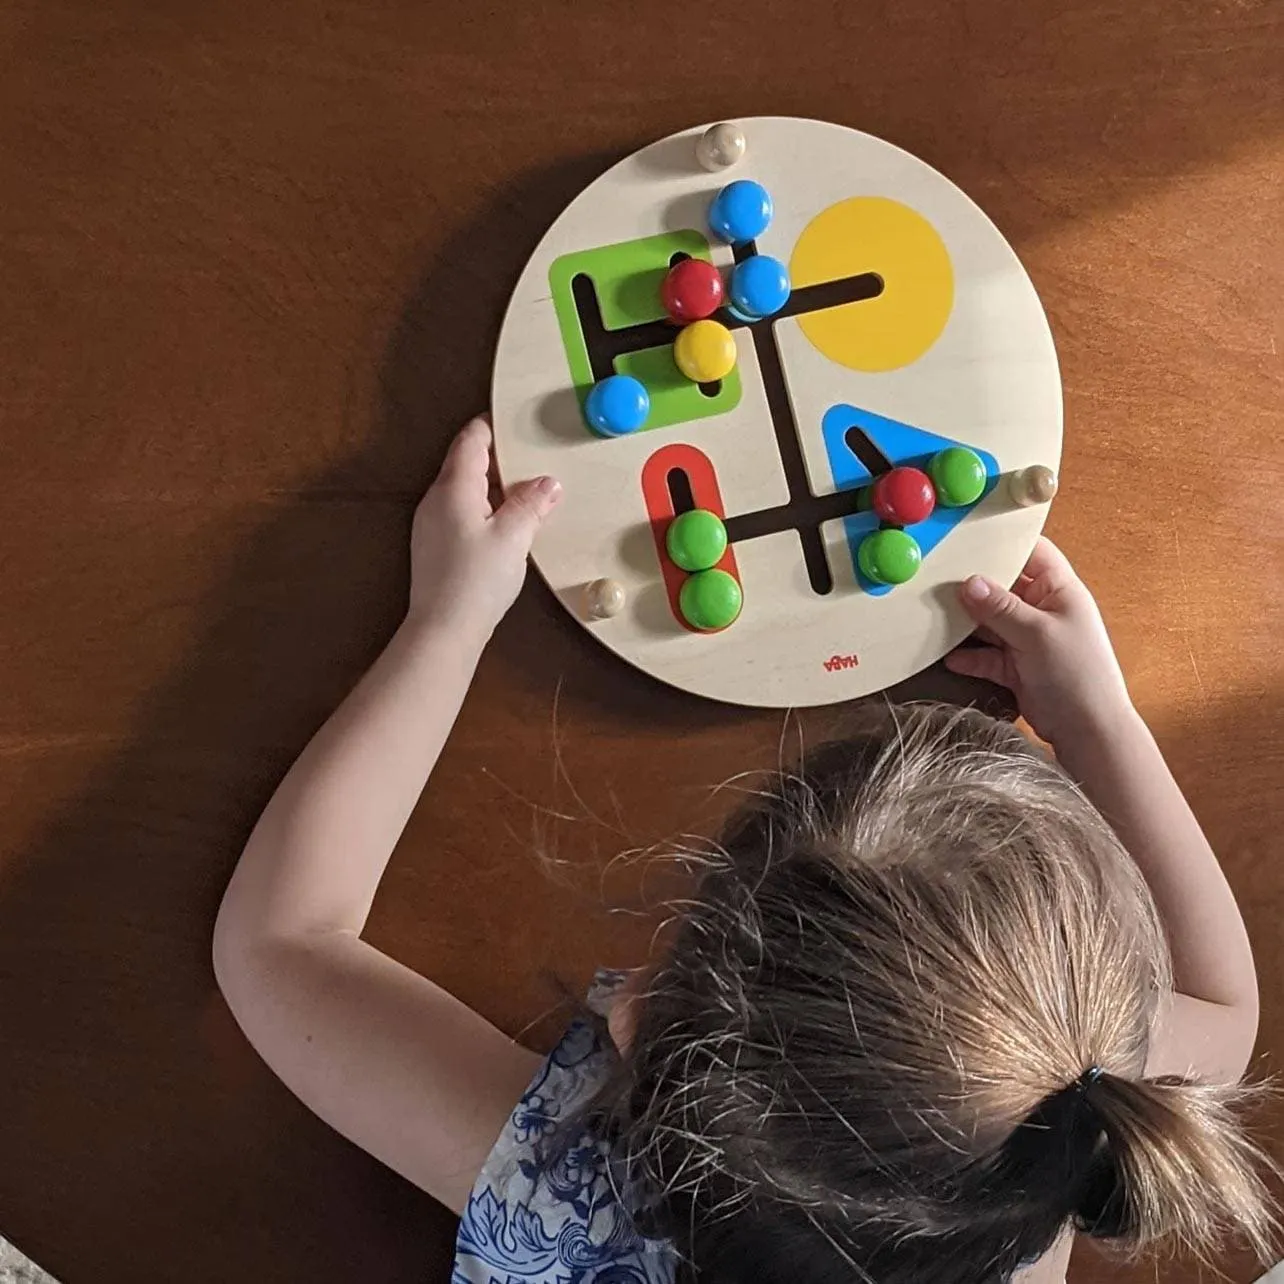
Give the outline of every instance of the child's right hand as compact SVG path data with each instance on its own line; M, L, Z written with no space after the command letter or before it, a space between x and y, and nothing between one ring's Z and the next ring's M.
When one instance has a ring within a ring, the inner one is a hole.
M1021 714L1040 738L1062 749L1070 740L1103 731L1132 707L1124 679L1096 603L1064 555L1047 539L1041 537L1013 591L981 576L971 576L960 589L960 601L979 627L976 636L986 645L960 647L945 657L946 666L954 672L1003 685L1015 694Z
M476 417L463 427L453 442L437 477L415 510L411 544L410 618L444 620L462 637L486 640L514 601L525 578L528 555L538 528L560 500L562 488L552 477L529 479L512 486L497 507L491 501L489 479L492 433L488 418Z

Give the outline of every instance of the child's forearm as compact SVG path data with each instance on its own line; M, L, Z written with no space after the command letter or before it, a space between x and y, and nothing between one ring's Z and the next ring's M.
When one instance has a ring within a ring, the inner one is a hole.
M1247 933L1233 893L1208 842L1140 715L1128 705L1097 729L1057 748L1060 761L1115 829L1147 880L1169 937L1176 989L1182 994L1241 1011L1255 1031L1258 999L1255 969Z
M226 895L219 923L220 935L234 934L242 943L279 941L319 933L361 931L389 858L457 716L485 640L464 620L408 618L361 682L315 736L284 779L252 833Z
M252 833L223 901L213 939L213 965L221 990L248 1039L287 1086L330 1125L456 1211L462 1210L495 1137L539 1062L440 986L399 964L359 938L386 864L454 723L483 646L521 588L532 539L560 493L550 478L516 484L497 510L488 501L489 429L479 418L455 438L437 479L418 507L411 532L410 614L375 664L290 770Z

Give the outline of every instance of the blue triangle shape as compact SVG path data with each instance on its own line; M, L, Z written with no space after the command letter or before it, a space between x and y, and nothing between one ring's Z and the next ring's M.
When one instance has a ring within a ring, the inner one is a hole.
M845 490L869 485L874 476L847 445L846 437L851 428L858 427L891 465L911 465L925 470L932 456L945 447L963 444L977 453L984 463L988 481L981 497L972 505L950 508L938 505L926 520L906 528L916 539L925 558L994 487L1001 471L994 457L978 447L843 403L827 409L822 419L822 430L827 457L836 489ZM844 526L855 575L861 587L874 596L891 592L891 586L878 585L866 579L860 570L856 552L863 538L880 527L880 519L872 512L862 512L844 519Z

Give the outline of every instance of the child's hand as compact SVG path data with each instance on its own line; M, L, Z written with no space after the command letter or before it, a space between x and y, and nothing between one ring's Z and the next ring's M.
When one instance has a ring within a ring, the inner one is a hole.
M539 526L561 497L561 485L547 476L515 485L496 508L488 497L491 432L488 419L478 417L466 424L453 442L439 474L417 507L412 531L410 617L442 619L488 637L517 596L525 576L527 555Z
M1047 538L1040 539L1012 592L980 576L971 576L960 590L960 601L978 626L977 635L987 646L958 648L945 658L946 666L955 672L993 682L1013 690L1021 713L1040 737L1056 747L1074 738L1108 727L1119 713L1132 708L1123 677L1095 600L1063 554Z

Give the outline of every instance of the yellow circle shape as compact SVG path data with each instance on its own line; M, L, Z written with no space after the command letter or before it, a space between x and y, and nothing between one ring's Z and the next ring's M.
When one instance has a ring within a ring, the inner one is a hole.
M789 266L794 289L871 272L881 277L884 289L878 297L798 315L798 322L805 335L820 352L837 363L862 372L882 372L906 366L922 357L940 336L952 311L954 288L952 268L945 243L929 221L910 207L886 197L854 197L827 207L806 226L798 238Z
M721 323L708 319L701 319L683 328L674 343L674 361L687 378L699 384L724 379L735 366L737 353L735 340L730 331Z

